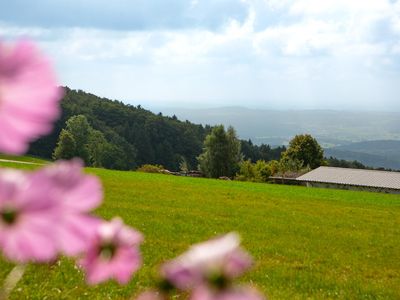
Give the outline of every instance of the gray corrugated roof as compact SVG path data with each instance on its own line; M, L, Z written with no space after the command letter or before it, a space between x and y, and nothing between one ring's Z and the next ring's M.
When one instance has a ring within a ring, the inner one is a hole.
M352 185L370 187L374 187L394 189L400 189L400 172L379 171L371 170L354 169L330 167L320 167L297 178L297 180L307 182L333 183L337 184Z

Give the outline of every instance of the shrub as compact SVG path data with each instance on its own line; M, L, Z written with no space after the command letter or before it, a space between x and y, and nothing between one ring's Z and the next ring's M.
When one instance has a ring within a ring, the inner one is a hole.
M241 181L264 182L268 181L268 179L271 175L271 170L269 164L264 161L265 160L260 160L255 164L254 164L250 162L252 161L248 160L240 163L240 169L235 178L237 180Z
M144 164L136 170L140 172L153 173L163 173L164 169L165 168L161 165Z
M239 171L236 175L235 179L237 180L244 181L254 181L255 179L255 171L254 166L249 159L245 161L242 161L239 165Z
M258 160L254 166L255 172L255 178L257 182L267 182L269 178L272 174L271 169L268 163L267 163L263 160Z
M275 160L271 160L273 161L269 161L268 164L269 170L270 168L271 175L274 175L278 173L280 169L280 165L279 161Z

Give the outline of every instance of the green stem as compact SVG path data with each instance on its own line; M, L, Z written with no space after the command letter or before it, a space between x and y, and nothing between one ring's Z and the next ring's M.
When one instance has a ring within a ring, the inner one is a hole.
M4 300L8 299L12 291L18 283L23 276L26 269L26 265L21 264L23 265L16 265L10 272L7 276L0 291L0 300Z

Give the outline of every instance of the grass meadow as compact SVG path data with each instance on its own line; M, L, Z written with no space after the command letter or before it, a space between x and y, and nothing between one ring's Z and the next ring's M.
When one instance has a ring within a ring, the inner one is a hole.
M89 288L84 284L83 276L70 260L62 259L53 265L29 266L25 275L12 294L13 299L128 299L151 285L159 264L179 254L192 244L229 231L236 231L241 234L244 246L255 258L254 268L242 280L256 285L271 299L400 299L400 196L362 192L204 179L97 169L86 170L101 177L105 190L104 203L95 213L109 220L114 216L121 216L125 222L144 233L145 241L142 247L144 266L127 286L120 286L112 282ZM13 266L1 260L0 265L0 280L4 279ZM0 162L1 167L37 168L37 166Z

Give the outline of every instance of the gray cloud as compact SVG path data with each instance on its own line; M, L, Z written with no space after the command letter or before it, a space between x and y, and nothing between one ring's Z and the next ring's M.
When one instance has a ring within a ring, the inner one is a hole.
M241 22L245 20L248 6L240 0L200 0L196 1L182 0L117 0L113 1L105 0L86 0L82 1L76 0L37 0L33 1L27 0L17 0L9 1L1 0L0 5L0 20L15 25L51 28L58 27L76 27L121 30L175 29L194 28L204 28L212 30L218 29L231 19L235 19Z

